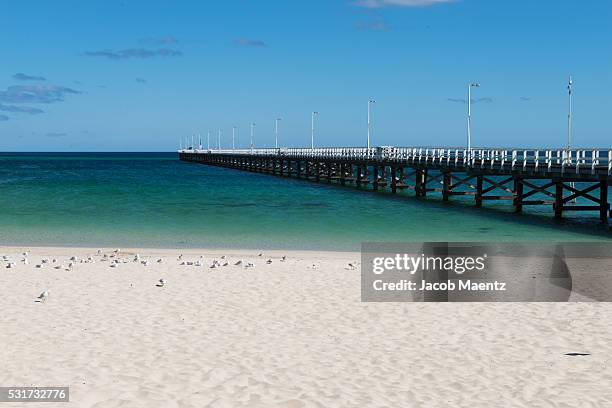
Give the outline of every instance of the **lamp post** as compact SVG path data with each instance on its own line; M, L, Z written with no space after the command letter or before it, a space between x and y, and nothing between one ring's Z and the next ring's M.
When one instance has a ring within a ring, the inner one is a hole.
M467 147L468 153L471 158L471 96L472 88L475 87L480 87L480 83L470 83L468 86L468 108L467 129Z
M311 117L311 149L314 150L314 143L315 125L315 118L318 114L318 112L314 111L313 110Z
M232 150L235 150L235 138L236 126L233 126L232 129Z
M278 125L280 120L281 122L282 118L277 118L275 121L275 148L278 148L278 140L279 128Z
M207 150L210 150L210 139L211 133L212 132L208 131L207 136Z
M250 137L251 135L250 145L251 153L253 153L254 145L254 130L256 125L255 123L251 123L251 129L250 127L251 132Z
M573 89L573 82L571 74L569 77L568 87L567 85L569 101L568 112L568 139L567 146L568 152L571 148L572 142L572 125L573 107L572 103Z
M219 129L218 134L218 150L220 150L220 143L221 139L222 131L223 130Z
M370 147L370 143L372 130L371 115L371 105L377 102L373 99L369 99L368 102L368 120L367 124L368 124L367 144L367 146L368 150Z

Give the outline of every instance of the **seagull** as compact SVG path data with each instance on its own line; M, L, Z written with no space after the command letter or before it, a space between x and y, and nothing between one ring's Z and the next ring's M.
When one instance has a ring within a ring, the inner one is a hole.
M157 263L162 263L163 261L160 257L157 261Z
M38 296L36 301L39 302L44 302L48 299L49 295L49 291L47 290L45 290Z
M350 270L354 270L356 268L354 264L350 263L348 263L348 268L346 268L344 269Z
M286 255L283 255L281 258L281 262L284 262L286 259Z
M28 259L26 258L25 257L22 261L24 265L28 265L29 263Z
M99 256L102 252L102 250L100 249L99 250L98 248L97 253Z
M245 265L245 268L250 268L255 266L253 263L249 262Z
M268 264L272 264L273 260L272 262L272 259L269 259L265 262Z
M11 262L10 261L6 267L7 268L15 268L16 264L15 266L15 263Z
M38 264L34 267L41 269L39 268L43 268L43 265L45 264Z
M160 279L156 285L158 287L164 287L166 283L166 280L162 278L163 279Z
M70 259L70 261L77 261L77 257L76 256L72 256Z
M146 268L149 264L149 261L147 260L145 260L141 262L143 266L144 265Z
M261 257L263 256L263 253L259 253L258 256Z
M229 265L229 262L227 261L225 261L222 266L224 266L224 267Z
M240 264L241 266L243 262L242 260L238 260L234 265L239 266Z
M226 259L226 256L224 255L220 257L222 258L220 259Z
M42 259L41 262L42 264L49 263L49 260L46 258Z
M112 268L116 268L118 265L119 264L113 263L109 266Z
M200 267L198 266L202 266L202 264L198 259L194 264L194 265Z
M184 257L183 256L181 253L178 257L178 260L180 260Z

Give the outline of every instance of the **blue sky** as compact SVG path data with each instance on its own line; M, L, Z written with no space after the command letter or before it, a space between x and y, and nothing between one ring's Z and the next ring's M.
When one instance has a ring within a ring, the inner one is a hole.
M473 145L562 147L566 140L567 78L571 72L575 83L575 146L610 147L612 136L612 3L608 0L354 0L266 1L244 0L204 1L18 1L3 3L3 62L0 66L0 151L169 151L177 148L179 137L224 129L223 146L229 146L232 125L238 128L238 145L247 146L250 122L256 122L256 146L274 145L274 118L281 117L281 145L308 146L310 141L310 111L317 110L317 145L365 145L367 132L367 99L373 97L377 101L373 111L373 145L461 145L465 143L467 83L476 80L483 85L474 92Z

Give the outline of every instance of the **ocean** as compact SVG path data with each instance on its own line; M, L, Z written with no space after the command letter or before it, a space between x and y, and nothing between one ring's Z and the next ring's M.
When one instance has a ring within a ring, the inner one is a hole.
M408 192L393 196L388 193L368 193L349 187L341 187L180 162L177 153L0 153L0 244L27 246L187 247L268 249L359 250L361 242L380 241L468 241L491 242L557 241L562 242L612 240L612 231L598 224L598 214L568 214L569 219L560 222L553 219L551 208L527 208L524 215L513 214L510 204L485 202L485 209L477 209L465 199L453 197L451 203L443 203L437 194L426 200L418 199Z

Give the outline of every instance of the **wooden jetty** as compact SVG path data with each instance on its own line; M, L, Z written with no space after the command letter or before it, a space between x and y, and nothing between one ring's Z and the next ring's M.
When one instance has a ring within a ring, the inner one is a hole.
M440 194L446 202L454 196L473 196L475 205L481 207L488 200L506 200L511 202L516 212L521 212L526 205L550 205L556 218L562 218L564 213L570 211L589 211L598 213L601 222L607 224L612 216L608 194L612 181L612 150L598 149L565 150L503 149L474 149L411 147L377 147L373 148L300 148L209 150L189 149L179 150L180 160L284 177L291 177L317 182L336 183L375 191L384 189L396 194L399 190L412 190L419 198L434 193Z

